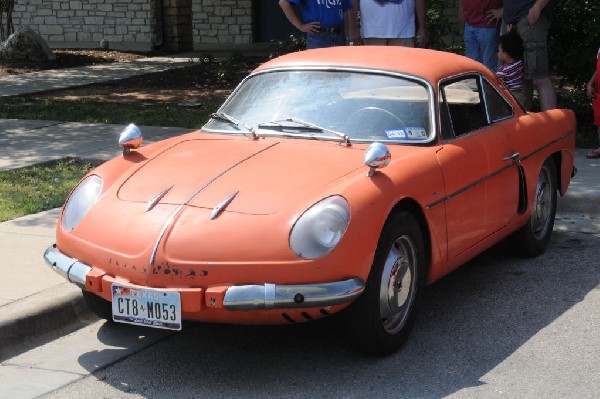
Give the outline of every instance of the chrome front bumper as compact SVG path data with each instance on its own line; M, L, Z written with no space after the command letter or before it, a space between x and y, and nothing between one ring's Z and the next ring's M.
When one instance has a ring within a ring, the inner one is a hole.
M302 308L332 306L350 302L354 300L364 291L365 282L357 277L347 280L325 283L290 285L265 284L261 285L241 285L228 287L223 298L223 308L230 310L252 310ZM85 289L87 272L92 271L92 267L67 256L58 251L55 246L51 246L44 252L44 258L47 264L56 272L71 282L76 284Z
M47 264L56 272L70 282L74 283L83 288L85 288L86 282L86 274L93 269L89 266L80 262L76 259L68 257L58 251L54 246L49 246L44 253L44 258Z

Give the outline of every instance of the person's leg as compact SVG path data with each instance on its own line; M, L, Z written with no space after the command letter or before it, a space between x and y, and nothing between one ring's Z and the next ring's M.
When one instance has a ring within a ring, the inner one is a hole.
M532 109L533 95L533 84L531 80L529 79L524 79L523 86L523 102L522 104L527 111L531 111Z
M594 123L597 127L598 143L598 148L594 149L587 153L587 158L592 159L600 158L600 97L596 96L593 101L592 105L593 107L594 119Z
M366 45L374 45L378 46L387 45L387 39L383 38L363 38L363 43Z
M512 91L511 89L511 92L517 101L526 109L525 104L525 94L523 90L516 91Z
M470 24L464 23L464 30L463 37L465 45L465 56L477 61L482 62L481 56L479 50L479 46L478 39L476 35L476 29L469 25Z
M338 34L332 34L332 46L342 46L346 45L346 38L344 33L340 33Z
M324 47L323 39L323 35L320 33L307 33L306 38L306 48L308 49L312 49Z
M415 38L391 38L389 39L388 40L388 45L395 46L411 47L415 47Z
M523 40L524 54L523 60L525 73L524 76L526 80L531 80L540 97L540 106L542 111L556 108L556 94L551 80L549 75L547 45L547 38L550 25L550 21L546 18L542 16L535 25L530 26L526 17L517 23L517 30Z
M482 62L485 66L493 72L496 72L498 68L498 60L497 56L498 50L498 36L499 30L495 28L479 28L477 31L479 45Z
M540 107L542 111L553 109L557 107L556 93L551 80L548 76L543 78L535 79L534 78L533 83L538 93L540 100Z

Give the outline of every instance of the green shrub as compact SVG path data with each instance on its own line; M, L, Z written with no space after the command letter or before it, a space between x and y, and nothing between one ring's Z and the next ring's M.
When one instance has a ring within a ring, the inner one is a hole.
M270 46L270 51L269 58L274 58L281 55L306 49L306 38L304 34L292 34L284 40L276 41L271 41Z
M427 15L426 15L429 38L428 48L447 51L448 47L444 41L443 38L451 32L449 19L444 14L444 10L454 5L454 1L450 0L430 0L426 2L426 9Z
M549 37L549 49L550 65L554 67L556 72L562 79L562 84L574 85L578 88L583 87L591 76L596 64L596 56L600 42L600 0L562 0L556 2Z

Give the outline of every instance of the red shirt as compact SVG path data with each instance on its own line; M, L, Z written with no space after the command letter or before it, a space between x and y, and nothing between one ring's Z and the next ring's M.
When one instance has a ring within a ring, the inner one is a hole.
M463 0L463 10L465 21L470 25L477 28L496 28L501 20L495 20L490 24L486 21L485 17L488 10L495 9L503 7L503 0Z

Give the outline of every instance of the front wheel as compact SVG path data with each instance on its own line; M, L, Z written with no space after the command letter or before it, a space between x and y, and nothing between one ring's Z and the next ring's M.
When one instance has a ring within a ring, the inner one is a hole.
M387 355L399 349L408 337L414 323L417 307L426 275L425 255L422 232L416 218L406 211L392 213L386 222L379 240L371 270L364 293L351 305L346 314L346 330L350 338L361 351L374 355Z
M527 224L514 234L513 238L513 242L519 254L528 257L534 257L539 255L544 252L549 242L554 225L557 203L557 185L556 166L552 159L547 159L541 168L536 187L531 214Z

